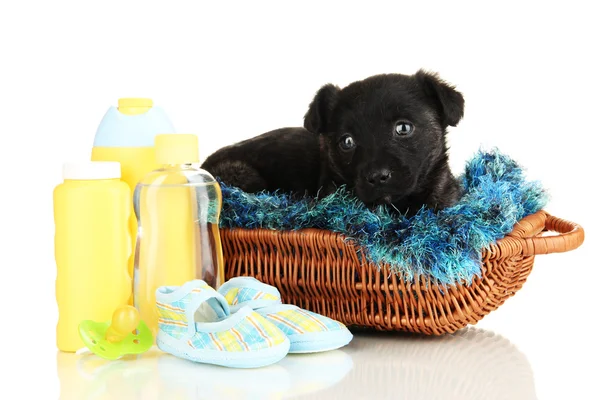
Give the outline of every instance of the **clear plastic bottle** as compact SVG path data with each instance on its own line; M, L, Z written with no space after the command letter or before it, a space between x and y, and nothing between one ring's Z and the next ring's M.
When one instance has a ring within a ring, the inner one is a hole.
M138 223L138 233L136 245L134 273L134 305L139 310L141 318L156 335L158 327L158 314L156 310L155 292L158 287L166 285L181 285L193 279L202 279L216 290L224 281L223 259L219 230L219 218L222 202L220 187L212 175L196 166L199 161L197 136L187 134L167 134L155 136L155 147L157 161L162 167L146 175L136 186L134 197L134 207Z

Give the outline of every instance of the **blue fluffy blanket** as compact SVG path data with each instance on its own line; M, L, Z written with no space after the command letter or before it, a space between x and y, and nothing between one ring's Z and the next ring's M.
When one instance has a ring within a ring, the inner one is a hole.
M539 182L526 180L523 170L514 160L495 149L488 152L480 151L468 162L460 179L464 194L456 205L436 213L424 208L409 219L389 211L383 207L371 211L342 187L335 193L323 199L306 198L293 201L289 195L281 193L266 193L248 194L237 188L222 185L223 203L220 227L263 228L278 230L294 230L311 227L329 230L343 234L354 240L364 249L367 259L376 264L388 263L393 271L409 282L419 275L426 274L445 284L468 282L481 273L481 251L510 232L518 220L543 208L548 200L547 194Z

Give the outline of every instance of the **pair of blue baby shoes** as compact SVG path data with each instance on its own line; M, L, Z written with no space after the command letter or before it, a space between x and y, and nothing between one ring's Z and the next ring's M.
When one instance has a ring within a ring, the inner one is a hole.
M346 345L352 340L352 334L344 325L334 320L292 305L282 304L280 293L276 288L249 277L236 277L223 284L217 291L201 280L193 280L179 287L167 286L160 287L156 293L156 302L159 319L159 330L157 336L157 345L161 350L181 358L197 362L240 368L253 368L274 364L290 353L309 353L333 350Z

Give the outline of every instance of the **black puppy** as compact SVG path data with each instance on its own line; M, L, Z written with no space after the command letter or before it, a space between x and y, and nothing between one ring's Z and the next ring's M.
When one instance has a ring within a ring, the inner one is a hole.
M279 129L219 150L207 158L202 167L227 184L236 186L247 192L279 190L304 195L328 195L344 184L368 206L388 204L403 214L412 215L424 205L437 210L452 205L459 197L459 184L449 169L445 136L447 126L456 126L463 116L464 100L461 94L435 74L421 70L413 75L391 74L373 76L361 81L355 82L342 89L331 84L324 85L317 93L304 118L304 128Z

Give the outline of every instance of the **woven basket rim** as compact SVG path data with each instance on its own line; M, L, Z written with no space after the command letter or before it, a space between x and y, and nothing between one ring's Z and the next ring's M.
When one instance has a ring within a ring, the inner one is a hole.
M508 256L520 254L526 255L549 254L559 252L565 252L573 250L580 246L584 240L584 230L579 224L555 217L544 210L540 210L523 218L516 223L511 232L482 250L483 257L499 253ZM304 228L292 230L281 230L265 228L237 228L220 228L232 231L250 231L259 236L266 235L313 235L324 240L332 237L340 238L345 242L355 245L356 240L341 233L317 228ZM546 231L552 231L560 233L554 236L539 236Z

